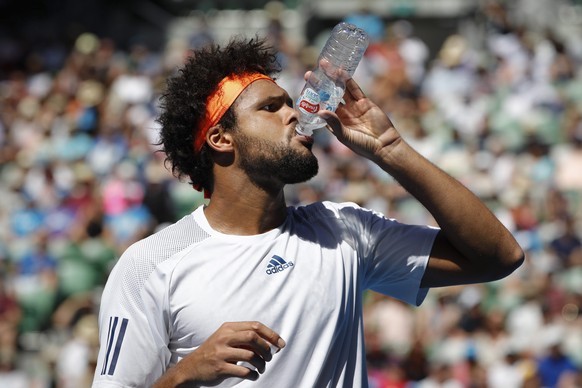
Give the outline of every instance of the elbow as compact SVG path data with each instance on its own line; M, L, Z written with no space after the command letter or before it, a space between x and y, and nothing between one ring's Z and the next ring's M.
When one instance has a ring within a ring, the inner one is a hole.
M510 252L504 255L499 258L498 261L499 265L495 266L495 270L491 274L491 281L503 279L511 274L516 270L524 263L525 259L525 254L521 247L517 246Z

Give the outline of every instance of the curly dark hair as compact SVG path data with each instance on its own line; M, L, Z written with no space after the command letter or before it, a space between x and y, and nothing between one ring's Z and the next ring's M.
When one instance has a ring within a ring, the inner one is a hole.
M223 47L217 44L210 45L193 52L182 68L179 69L176 75L168 79L167 88L161 99L161 113L158 119L161 127L159 144L166 156L165 162L171 164L172 174L181 179L188 176L191 184L196 188L202 188L211 192L213 188L212 160L208 146L205 143L200 152L194 151L194 140L199 129L199 125L205 114L207 98L212 93L223 78L232 74L240 74L255 72L273 76L281 70L276 58L276 51L266 44L266 39L255 38L248 40L239 37L233 39ZM236 124L236 118L232 109L229 109L218 123L226 130L232 130Z

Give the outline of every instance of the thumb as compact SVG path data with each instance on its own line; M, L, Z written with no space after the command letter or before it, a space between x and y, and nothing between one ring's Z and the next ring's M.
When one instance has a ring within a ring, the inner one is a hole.
M335 134L341 133L342 128L342 124L339 118L334 112L327 110L323 110L319 112L318 113L318 114L321 118L325 120L330 130Z

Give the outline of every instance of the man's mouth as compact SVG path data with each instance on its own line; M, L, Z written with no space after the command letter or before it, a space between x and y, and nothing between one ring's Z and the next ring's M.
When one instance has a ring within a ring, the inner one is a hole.
M303 144L310 147L311 148L314 142L314 138L312 136L308 136L300 134L296 132L295 133L295 137Z

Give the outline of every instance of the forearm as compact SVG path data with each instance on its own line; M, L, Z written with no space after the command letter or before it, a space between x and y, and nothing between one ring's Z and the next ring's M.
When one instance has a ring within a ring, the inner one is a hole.
M474 267L483 271L511 272L523 261L523 252L511 234L485 205L470 190L419 154L403 141L398 141L380 152L375 160L379 166L391 175L412 195L422 203L435 219L447 239Z
M442 231L433 246L428 267L423 278L423 286L440 286L493 280L508 275L523 262L523 252L511 234L478 198L464 186L416 152L404 141L387 116L379 107L368 99L354 80L349 79L344 97L345 104L339 106L336 112L322 111L318 114L326 120L329 128L336 137L356 153L373 161L397 180L403 187L423 204L436 220Z

